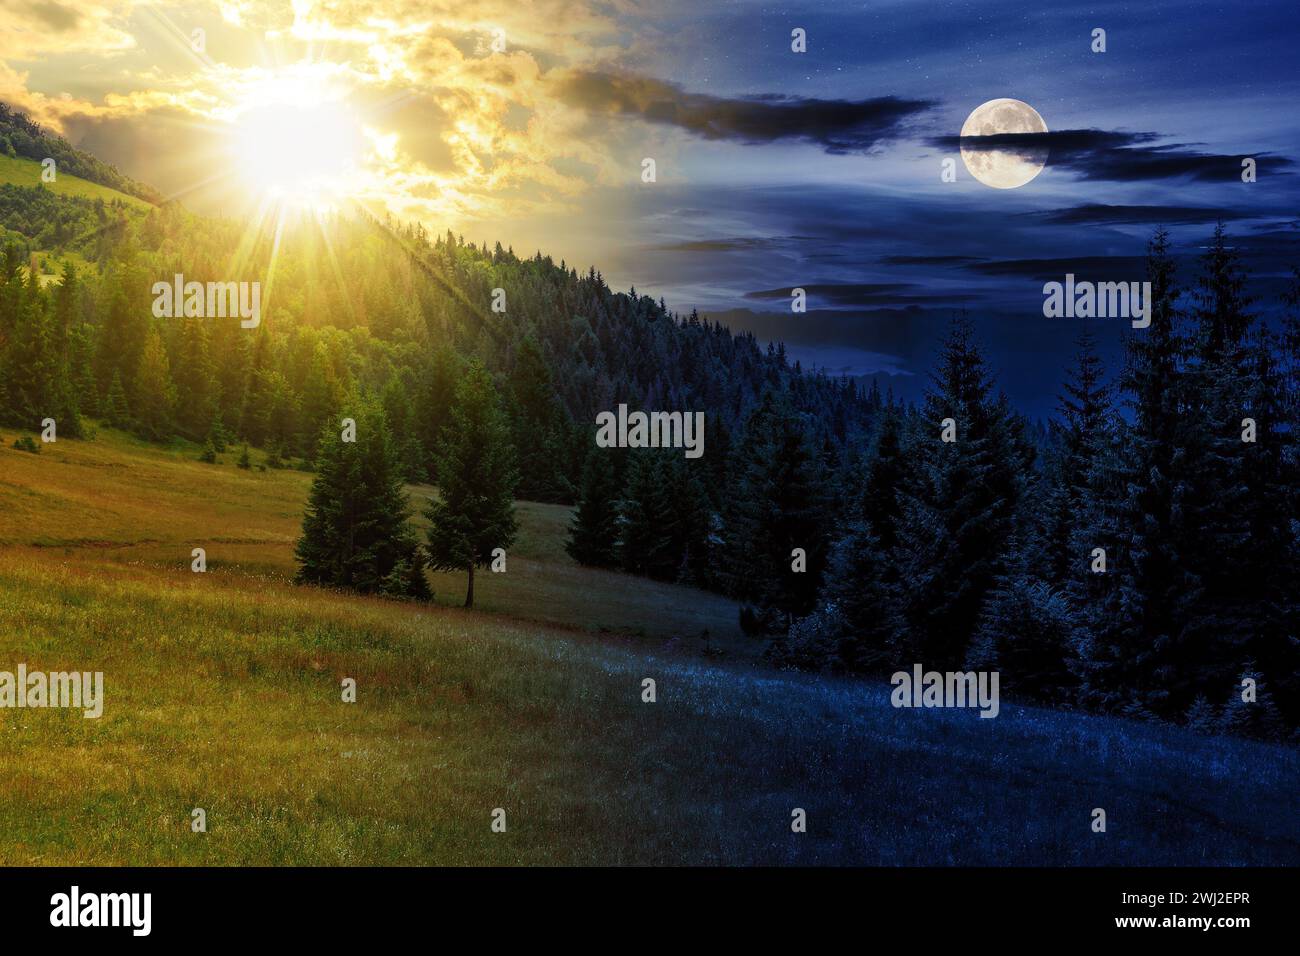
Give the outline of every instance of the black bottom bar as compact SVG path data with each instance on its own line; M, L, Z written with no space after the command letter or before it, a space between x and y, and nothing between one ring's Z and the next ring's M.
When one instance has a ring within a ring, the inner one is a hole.
M1193 935L1230 942L1256 931L1277 933L1294 923L1295 873L1285 869L687 869L571 870L551 869L85 869L0 869L0 913L5 941L33 937L148 943L278 941L337 945L350 941L374 943L395 933L430 934L450 944L467 931L498 942L503 934L537 942L560 938L657 939L666 946L684 930L764 941L773 933L850 933L859 940L905 933L924 945L947 939L977 941L1095 937L1184 940ZM118 926L53 926L50 919L70 924L75 885L78 922L118 922ZM145 924L144 896L103 898L102 894L148 894L148 936L134 935Z

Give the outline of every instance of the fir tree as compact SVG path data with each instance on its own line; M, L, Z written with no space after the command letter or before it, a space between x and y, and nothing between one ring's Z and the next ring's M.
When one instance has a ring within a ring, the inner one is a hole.
M444 344L435 348L423 377L415 405L415 423L420 442L425 452L425 466L428 479L436 481L437 467L436 457L442 444L443 431L449 424L457 385L462 374L461 361L451 348Z
M832 547L827 574L826 601L817 613L824 619L823 630L834 637L832 649L840 668L853 673L867 673L889 669L893 666L891 651L896 636L903 626L899 616L899 584L894 571L892 551L884 547L868 521L857 519L850 521L846 532Z
M523 499L547 502L567 502L572 500L573 490L562 470L563 465L564 415L557 400L550 373L536 339L530 336L525 338L519 350L510 379L511 391L514 401L513 429L521 480L516 493Z
M665 456L650 449L636 449L629 456L627 485L620 509L621 526L619 548L620 563L625 571L664 580L671 580L678 570L680 554L676 551L671 528L672 506L667 479L667 464Z
M583 474L580 499L569 527L569 537L565 547L568 554L580 564L599 567L614 567L617 561L616 552L619 530L619 516L618 505L620 492L611 449L598 448L593 444L589 450Z
M209 339L206 322L201 319L189 318L181 325L180 340L174 379L176 384L176 420L180 433L185 437L196 441L204 439L210 432L214 421L218 414L218 386L209 347Z
M164 345L158 331L150 329L134 378L134 391L132 407L136 427L144 437L158 441L172 434L172 418L175 401L175 388L171 380L169 363Z
M314 457L316 452L315 443L325 427L337 420L346 395L344 384L336 374L325 342L317 342L312 352L311 363L304 382L301 412L302 435L307 436L303 449L307 457ZM400 421L392 418L393 410L385 400L386 413L390 415L390 425L398 437L404 434L405 417Z
M1075 534L1096 457L1106 445L1113 415L1101 360L1097 353L1095 338L1085 330L1076 341L1077 353L1057 405L1059 418L1051 422L1048 449L1044 465L1046 482L1038 501L1041 543L1035 557L1042 579L1055 588L1066 588L1077 575L1078 567L1083 560Z
M717 577L714 567L716 520L711 500L705 488L706 466L701 462L670 453L665 463L668 486L669 512L668 532L676 562L674 580L678 583L704 588L713 586Z
M103 323L99 331L94 367L100 394L106 396L115 375L119 376L123 386L133 397L136 393L135 376L140 366L143 350L148 338L150 308L142 293L148 287L145 272L131 261L107 269L102 292L108 298L103 307Z
M1031 573L1022 571L1002 577L989 594L966 664L969 670L998 670L1003 676L1003 692L1060 706L1071 701L1077 678L1072 657L1077 626L1072 607L1065 595Z
M429 564L437 570L465 570L468 577L465 607L473 607L475 569L491 562L493 549L509 549L518 529L514 514L513 495L517 479L508 426L490 375L478 362L472 363L457 385L449 422L436 456L439 496L424 513L431 523L428 533Z
M357 415L355 441L343 441L339 431L329 427L319 443L317 474L311 489L296 554L300 566L296 579L300 583L323 584L365 592L428 599L429 592L416 535L408 523L409 509L394 443L381 409L367 404Z
M953 325L922 414L910 434L909 474L901 494L902 506L897 553L899 577L908 584L903 593L902 626L896 651L898 657L939 668L959 668L977 626L984 601L999 576L1011 568L1012 538L1026 477L1032 470L1034 454L1025 437L1023 421L1010 410L1004 398L992 397L992 381L968 322L958 319ZM945 418L955 424L955 442L942 441Z
M826 561L829 524L828 480L799 415L786 395L768 391L749 417L736 445L731 492L723 531L728 559L727 575L731 592L742 600L755 604L761 612L769 612L782 629L795 617L812 611ZM802 558L795 557L796 548L803 552Z
M1181 558L1190 541L1184 521L1189 486L1177 475L1192 437L1181 416L1185 385L1179 364L1187 345L1179 329L1176 304L1179 292L1167 234L1161 229L1152 239L1147 254L1147 275L1151 282L1150 327L1133 331L1126 341L1126 361L1120 384L1132 413L1132 424L1115 435L1095 459L1085 499L1085 520L1078 534L1079 566L1076 604L1082 614L1080 651L1085 703L1123 712L1165 710L1171 684L1160 671L1169 647L1182 641L1202 586ZM1106 573L1093 573L1085 557L1094 548L1106 549Z
M831 548L823 602L814 616L820 618L815 629L823 638L822 648L834 657L836 668L863 674L891 667L892 645L903 626L899 613L901 586L897 571L898 530L902 515L900 493L906 470L902 444L903 411L895 406L879 404L879 391L874 392L877 403L876 430L869 454L862 455L844 480L847 504L844 514L844 531Z
M1249 661L1242 670L1239 678L1228 697L1221 720L1223 730L1232 734L1268 740L1279 739L1283 733L1283 724L1270 688L1253 661ZM1246 680L1254 681L1253 699L1248 699Z
M127 397L119 374L114 372L104 405L103 415L105 423L114 428L125 429L132 427L132 422Z
M856 514L864 521L876 540L878 548L885 554L890 554L897 545L897 528L902 512L899 496L906 474L902 442L903 420L901 410L891 405L880 411L874 447L865 470L865 484L857 492L859 505Z

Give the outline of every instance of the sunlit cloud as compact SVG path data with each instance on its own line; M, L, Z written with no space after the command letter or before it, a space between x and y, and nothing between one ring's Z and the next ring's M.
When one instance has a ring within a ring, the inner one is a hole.
M631 141L625 131L592 127L600 118L560 95L551 76L617 56L622 29L614 17L622 5L546 0L525 4L492 0L215 0L208 8L158 1L142 12L128 0L63 7L53 0L44 7L4 13L4 46L0 46L0 96L77 143L93 144L133 176L157 183L164 192L231 210L231 198L184 181L222 164L252 166L225 178L228 188L256 193L259 182L284 184L290 177L284 169L265 171L273 151L249 137L276 140L274 122L250 123L243 118L269 98L285 109L319 110L328 102L351 116L359 137L346 188L356 198L417 219L495 219L559 210L590 187L629 179L647 137ZM72 95L18 65L18 48L37 54L78 52L84 62L117 57L96 91ZM32 45L21 37L44 23L59 25L41 45ZM283 163L307 163L305 151L284 148ZM147 32L152 47L138 42L131 26Z

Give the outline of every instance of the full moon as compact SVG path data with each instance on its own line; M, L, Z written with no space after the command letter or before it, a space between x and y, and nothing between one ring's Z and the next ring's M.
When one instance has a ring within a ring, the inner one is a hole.
M1001 189L1010 189L1022 186L1034 179L1045 165L1049 150L1044 146L1018 150L961 148L961 153L965 166L973 177L988 186ZM1009 98L1000 98L985 102L972 111L963 124L960 135L964 138L1002 134L1029 133L1047 133L1047 128L1041 116L1025 102Z

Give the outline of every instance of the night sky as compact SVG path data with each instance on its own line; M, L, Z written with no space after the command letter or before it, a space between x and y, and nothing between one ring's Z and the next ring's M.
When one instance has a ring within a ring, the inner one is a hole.
M1032 416L1048 414L1081 325L1098 334L1113 366L1123 319L1045 319L1041 284L1066 275L1114 281L1141 278L1144 247L1158 223L1170 228L1185 284L1193 278L1196 256L1221 217L1252 272L1260 312L1272 311L1292 264L1300 265L1299 5L1195 3L1032 4L985 1L972 3L729 3L699 17L700 4L678 21L682 38L646 64L665 84L649 93L614 81L587 93L589 105L686 130L692 138L671 156L681 175L641 189L610 233L604 268L683 311L692 307L764 337L785 339L792 356L842 374L873 375L909 399L919 396L939 338L953 314L963 309L974 319L1007 394ZM958 158L956 183L941 182L940 162L958 155L956 136L971 109L994 97L1015 97L1033 106L1048 124L1048 167L1024 188L998 191L974 181ZM796 285L809 290L808 314L790 314L789 290ZM807 30L808 53L790 53L790 29ZM1241 182L1241 158L1257 159L1257 183ZM1090 51L1094 27L1106 29L1106 53ZM635 244L617 243L619 231L640 237Z

